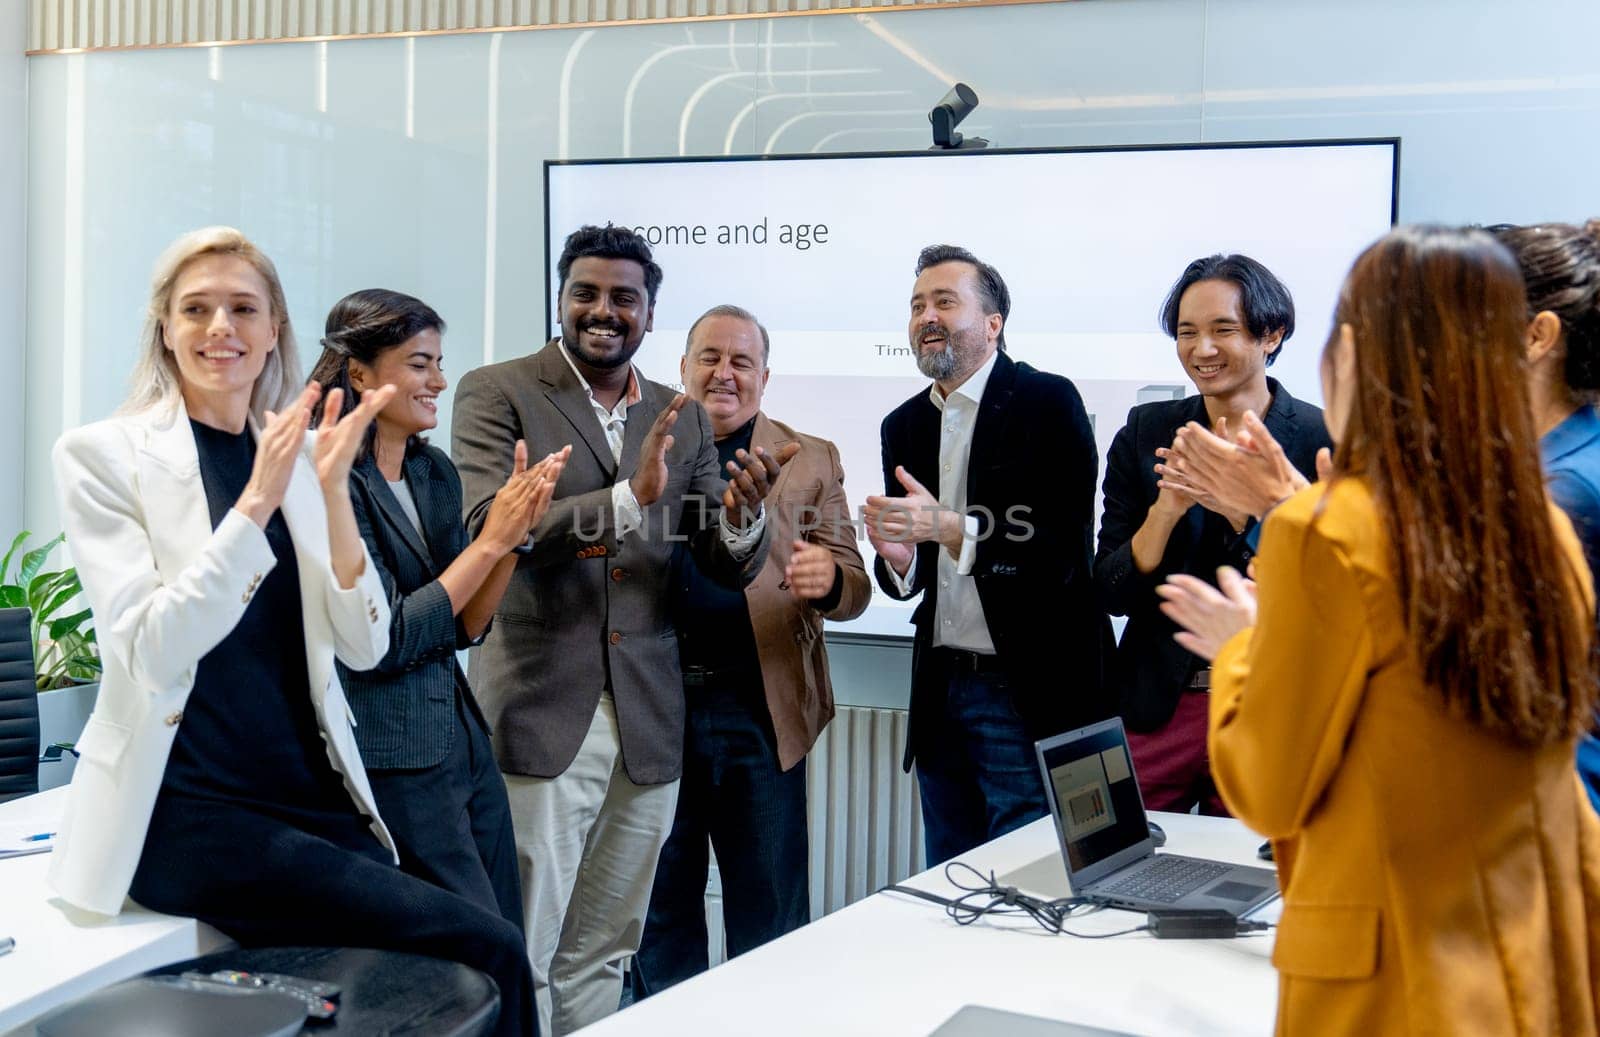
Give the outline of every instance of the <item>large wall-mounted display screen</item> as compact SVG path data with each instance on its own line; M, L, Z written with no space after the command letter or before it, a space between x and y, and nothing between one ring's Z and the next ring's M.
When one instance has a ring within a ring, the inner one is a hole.
M550 334L557 335L556 264L566 234L583 224L611 222L636 228L648 238L665 273L649 334L634 361L650 378L676 385L687 328L709 306L731 302L754 312L772 332L771 378L763 404L767 414L839 445L853 506L883 489L878 426L885 413L930 384L916 370L907 331L915 259L924 245L960 244L999 269L1014 299L1006 334L1010 356L1073 379L1092 415L1101 458L1135 403L1194 392L1156 318L1164 295L1189 261L1215 252L1243 252L1263 262L1289 286L1297 305L1297 329L1270 372L1300 398L1320 402L1318 360L1340 283L1356 255L1395 220L1398 140L1117 149L932 153L547 163L545 172ZM867 614L848 628L871 633L909 634L909 608L880 594Z

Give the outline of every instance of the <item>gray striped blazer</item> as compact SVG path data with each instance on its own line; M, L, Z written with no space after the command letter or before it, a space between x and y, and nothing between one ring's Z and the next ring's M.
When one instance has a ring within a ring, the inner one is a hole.
M437 578L470 543L462 519L462 486L450 458L435 447L424 446L405 459L404 476L426 535L419 535L371 457L355 465L351 475L351 498L357 522L390 603L391 625L388 652L374 669L357 673L340 666L340 677L356 721L356 740L367 769L422 768L436 765L449 754L456 730L454 699L459 692L479 721L483 719L455 653L474 644L452 612L449 597Z

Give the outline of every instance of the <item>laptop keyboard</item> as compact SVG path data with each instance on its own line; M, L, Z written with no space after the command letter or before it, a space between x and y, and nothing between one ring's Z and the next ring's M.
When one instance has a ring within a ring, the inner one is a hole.
M1098 896L1138 898L1159 903L1173 903L1231 870L1230 866L1207 861L1167 855L1157 855L1141 868L1134 869L1132 873L1110 884L1097 887L1093 892Z

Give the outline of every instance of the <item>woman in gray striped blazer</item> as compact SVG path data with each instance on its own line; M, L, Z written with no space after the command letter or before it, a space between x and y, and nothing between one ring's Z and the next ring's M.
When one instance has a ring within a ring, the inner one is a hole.
M425 443L420 434L437 426L437 402L447 383L442 371L442 318L424 302L397 292L374 289L355 292L336 303L327 319L324 347L312 377L328 388L341 387L349 407L366 391L393 384L398 390L377 417L351 472L351 497L357 521L387 595L392 616L388 652L372 670L340 673L357 725L356 740L380 809L398 844L402 868L522 925L520 887L507 797L484 720L455 654L482 640L530 533L547 509L567 452L550 455L529 469L524 445L518 441L514 472L495 498L481 534L470 542L462 518L462 494L458 473L444 452Z

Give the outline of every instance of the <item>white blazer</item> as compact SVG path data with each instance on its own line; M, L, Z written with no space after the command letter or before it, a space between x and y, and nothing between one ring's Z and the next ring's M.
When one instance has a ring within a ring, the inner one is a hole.
M276 561L263 529L233 510L213 532L192 429L181 401L177 405L109 419L68 432L55 445L53 459L67 543L95 618L104 669L96 706L77 745L79 756L49 871L49 884L70 905L109 916L120 912L136 869L171 747L201 659L237 625L257 588ZM353 588L341 591L331 570L325 504L311 458L309 433L281 507L296 550L311 699L333 767L381 843L394 854L394 842L381 820L354 739L352 717L335 672L334 656L356 671L376 666L388 648L389 609L370 556Z

